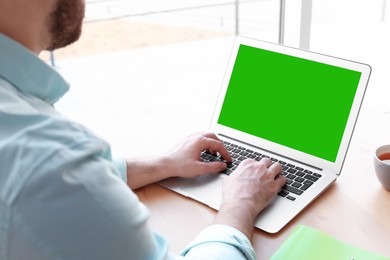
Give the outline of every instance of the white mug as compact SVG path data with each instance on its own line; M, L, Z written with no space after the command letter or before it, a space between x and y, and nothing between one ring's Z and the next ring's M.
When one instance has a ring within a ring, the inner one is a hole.
M378 179L382 185L386 190L390 191L390 145L384 145L377 148L374 155L374 166L376 174Z

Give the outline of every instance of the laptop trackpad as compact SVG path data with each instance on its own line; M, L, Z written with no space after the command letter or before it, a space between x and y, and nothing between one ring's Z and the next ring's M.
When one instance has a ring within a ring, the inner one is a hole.
M222 186L223 178L218 175L220 174L208 174L196 178L194 181L179 188L186 194L186 195L195 199L213 208L218 210L221 204L222 194Z

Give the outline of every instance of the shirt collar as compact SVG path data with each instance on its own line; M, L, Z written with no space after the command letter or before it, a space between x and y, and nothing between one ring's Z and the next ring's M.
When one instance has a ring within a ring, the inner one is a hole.
M62 97L69 89L69 85L59 73L26 48L17 42L0 33L0 77L8 81L20 91L37 97L52 105Z

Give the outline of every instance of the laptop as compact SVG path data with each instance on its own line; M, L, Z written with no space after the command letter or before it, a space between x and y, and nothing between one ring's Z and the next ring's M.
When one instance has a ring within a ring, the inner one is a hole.
M299 213L326 190L340 175L371 72L370 65L325 55L243 37L237 37L234 42L222 85L210 126L210 130L218 135L234 159L225 173L212 173L192 179L173 178L162 181L161 185L185 196L189 197L218 210L221 204L221 182L246 158L257 160L266 157L281 164L288 183L282 189L267 208L258 215L255 223L256 227L269 233L277 233ZM217 155L212 155L206 151L201 154L202 161L221 160Z

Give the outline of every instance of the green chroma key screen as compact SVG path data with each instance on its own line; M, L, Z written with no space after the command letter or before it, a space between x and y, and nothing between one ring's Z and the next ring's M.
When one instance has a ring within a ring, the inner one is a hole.
M335 162L340 144L346 125L361 74L360 72L308 60L257 48L241 45L239 49L219 118L218 123L229 127L321 158L330 161Z

